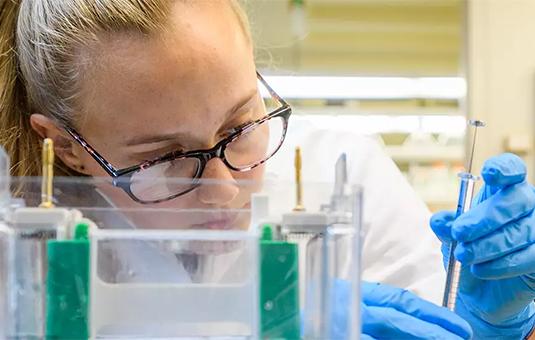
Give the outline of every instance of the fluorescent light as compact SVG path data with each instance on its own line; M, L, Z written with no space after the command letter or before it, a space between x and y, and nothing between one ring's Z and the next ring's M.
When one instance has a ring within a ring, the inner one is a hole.
M284 98L291 99L450 99L455 100L464 98L466 94L466 81L460 77L422 77L418 78L400 77L339 77L317 76L266 76L265 78L275 91Z
M306 123L321 129L365 134L398 133L425 133L430 134L437 133L449 136L463 136L466 129L466 119L462 116L451 116L447 115L431 116L420 116L414 115L402 116L380 115L341 115L335 116L327 114L303 115L296 114L292 117L292 121L299 121L297 127Z
M429 133L442 133L447 134L453 136L464 136L466 131L467 123L465 116L458 116L438 115L436 116L425 116L421 117L421 131Z

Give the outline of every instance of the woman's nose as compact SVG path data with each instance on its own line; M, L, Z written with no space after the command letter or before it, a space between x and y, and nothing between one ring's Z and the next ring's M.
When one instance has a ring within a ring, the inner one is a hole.
M205 204L220 206L225 206L236 198L239 193L239 188L231 173L231 170L225 165L221 159L216 158L209 161L206 166L201 181L201 185L196 190L199 201ZM204 183L202 181L207 179L209 180Z

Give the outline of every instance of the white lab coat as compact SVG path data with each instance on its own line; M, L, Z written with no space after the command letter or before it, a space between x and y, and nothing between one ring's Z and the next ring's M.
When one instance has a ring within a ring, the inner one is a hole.
M363 215L364 223L363 227L364 237L362 253L362 276L364 280L381 282L408 289L437 304L441 302L445 278L440 250L440 244L429 227L430 211L411 187L394 163L386 154L380 145L372 138L353 133L318 128L307 119L295 115L290 121L290 127L283 147L267 164L267 177L275 178L279 181L293 181L294 176L293 167L295 147L300 146L302 150L303 182L334 181L334 164L341 153L347 153L349 183L361 185L364 194Z

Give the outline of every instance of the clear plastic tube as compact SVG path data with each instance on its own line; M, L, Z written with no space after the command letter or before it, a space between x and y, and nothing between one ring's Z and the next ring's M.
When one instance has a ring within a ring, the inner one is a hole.
M452 241L449 246L446 283L444 293L443 302L443 306L453 311L455 310L455 306L460 278L461 270L461 263L455 259L454 253L456 246L456 242ZM478 177L468 173L461 173L459 176L461 180L460 185L460 190L456 214L457 217L469 210L471 206L475 187Z

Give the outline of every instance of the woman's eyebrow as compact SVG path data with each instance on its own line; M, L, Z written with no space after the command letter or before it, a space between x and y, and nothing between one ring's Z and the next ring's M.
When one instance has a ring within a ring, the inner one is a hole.
M159 135L137 136L133 137L126 142L125 146L133 146L145 144L154 144L171 140L191 138L191 134L187 132L185 133L175 133Z
M175 133L154 135L142 136L134 136L124 144L129 147L134 146L146 144L153 144L167 141L172 140L185 140L193 137L188 131L183 133ZM227 118L233 115L235 112L248 105L258 96L258 92L255 88L255 90L250 92L249 94L239 101L225 113L225 119L229 119Z
M244 98L240 100L232 107L226 112L225 117L227 118L231 116L234 113L244 107L250 104L251 104L251 102L255 100L258 95L258 91L256 88L255 90L250 92L247 96L244 96Z

